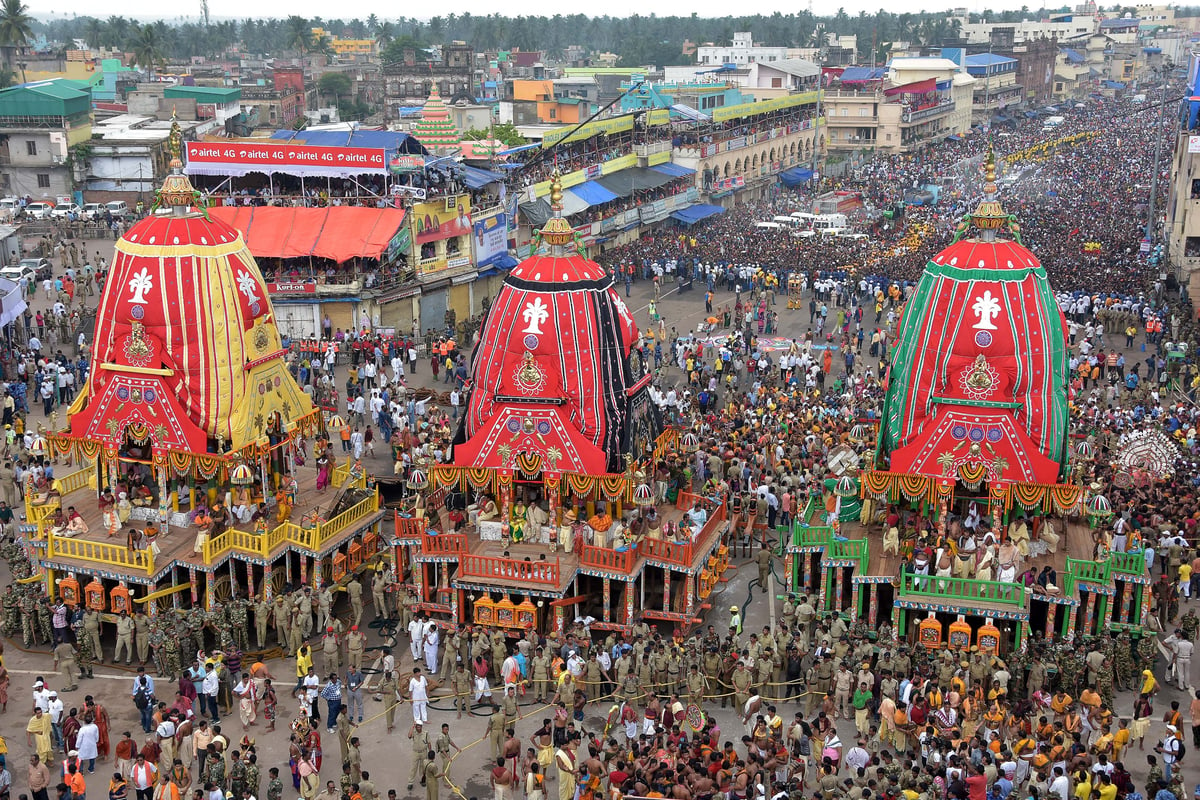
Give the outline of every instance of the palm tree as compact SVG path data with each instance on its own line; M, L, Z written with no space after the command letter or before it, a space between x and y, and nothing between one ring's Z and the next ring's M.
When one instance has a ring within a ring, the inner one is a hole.
M158 29L152 24L145 24L137 28L131 48L136 64L146 69L152 79L155 68L165 66L165 58L163 54L162 43Z
M372 33L375 33L379 25L379 20L376 14L372 13L367 17L366 22L367 30Z
M302 17L296 16L289 16L286 21L284 36L285 47L295 51L302 55L310 49L312 42L312 32L310 23Z
M32 18L28 13L28 7L20 0L1 0L0 5L0 46L4 53L4 62L10 70L12 66L14 53L23 49L32 33Z
M387 46L391 42L394 37L394 31L391 22L383 21L375 28L375 38L378 45L381 50Z
M101 36L103 29L102 23L97 19L91 16L86 23L85 32L85 38L89 46L94 49L98 49L101 43Z

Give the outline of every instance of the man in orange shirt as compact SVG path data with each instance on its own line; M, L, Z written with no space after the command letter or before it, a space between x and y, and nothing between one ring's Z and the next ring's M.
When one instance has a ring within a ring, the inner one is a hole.
M79 767L78 763L73 763L68 765L68 770L64 778L64 783L69 787L73 800L86 800L86 782L83 776L79 771Z
M156 785L153 796L155 800L180 800L180 794L178 786L171 778L169 772L165 771L160 774L160 782Z

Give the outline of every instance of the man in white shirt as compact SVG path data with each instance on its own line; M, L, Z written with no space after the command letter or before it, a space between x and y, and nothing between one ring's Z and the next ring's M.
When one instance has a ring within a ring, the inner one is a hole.
M869 764L871 760L871 756L865 747L865 739L859 738L857 742L845 755L845 763L849 767L851 775L856 775L857 771L860 767L865 769Z
M317 709L317 701L320 685L320 681L315 672L314 667L310 666L307 674L303 680L303 684L305 691L305 699L309 706L309 716L318 721L320 716L316 715Z
M413 706L413 717L414 723L424 725L428 723L428 683L420 667L414 667L413 674L408 683L408 694Z
M1053 771L1053 777L1049 785L1048 793L1049 797L1048 800L1070 800L1070 781L1064 773L1064 770L1060 767L1055 767Z
M64 704L56 692L47 690L46 708L44 709L50 718L52 729L52 738L60 747L63 743L63 736L61 726L65 709Z
M408 630L410 637L410 651L412 655L413 661L419 663L421 659L423 640L425 631L423 619L418 615L411 620L408 626Z
M208 709L211 715L212 721L215 724L219 723L218 699L220 684L219 678L216 670L212 663L205 665L206 672L203 681L203 695L208 705Z

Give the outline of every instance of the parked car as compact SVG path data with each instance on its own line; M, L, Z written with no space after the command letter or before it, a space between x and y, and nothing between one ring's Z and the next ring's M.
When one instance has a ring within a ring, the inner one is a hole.
M82 215L85 219L92 220L102 217L106 208L104 204L100 203L85 203L82 208Z
M4 278L19 284L22 280L27 279L32 282L36 279L36 270L29 266L20 264L0 268L0 278Z
M65 218L71 215L80 216L83 210L80 206L73 202L67 202L56 205L51 212L51 217L61 218Z
M46 258L36 257L25 258L20 260L18 266L27 267L35 271L35 277L40 280L52 277L52 265Z
M117 218L126 216L129 212L129 208L125 201L111 201L105 204L105 206L112 216Z
M25 206L24 213L34 219L45 219L50 217L53 212L54 204L47 202L33 202Z

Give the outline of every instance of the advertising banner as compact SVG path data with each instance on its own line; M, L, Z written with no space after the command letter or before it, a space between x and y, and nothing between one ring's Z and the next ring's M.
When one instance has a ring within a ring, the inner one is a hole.
M253 172L268 174L283 173L298 176L330 176L335 177L365 174L386 174L385 149L288 144L284 143L220 142L188 142L186 172L190 174L240 176Z
M476 263L480 269L495 262L507 253L507 241L508 237L507 218L505 214L500 214L474 223L474 243Z
M415 217L417 243L422 244L471 233L472 228L470 216L470 195L453 195L438 200L414 205L413 210Z

